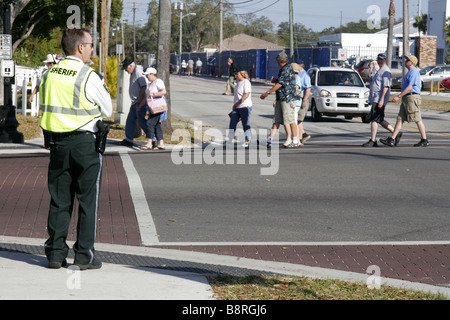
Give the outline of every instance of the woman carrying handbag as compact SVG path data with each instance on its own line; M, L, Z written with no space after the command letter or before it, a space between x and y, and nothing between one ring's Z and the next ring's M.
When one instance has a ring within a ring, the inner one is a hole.
M250 116L252 109L251 88L251 84L247 72L238 67L234 75L237 81L236 86L234 90L234 102L233 106L232 111L229 115L230 116L229 131L228 142L231 142L234 138L237 125L239 121L242 121L242 125L244 130L245 136L245 141L242 146L245 148L249 147L252 136L250 124Z
M147 128L146 133L146 137L148 140L147 144L141 147L141 150L165 150L161 125L161 119L167 119L167 102L165 98L166 92L165 84L161 79L157 78L157 71L154 67L149 67L144 70L143 74L146 76L150 83L148 84L145 95L147 99L143 99L141 107L146 103L146 108L147 110L145 118ZM152 142L156 136L157 145L153 147Z

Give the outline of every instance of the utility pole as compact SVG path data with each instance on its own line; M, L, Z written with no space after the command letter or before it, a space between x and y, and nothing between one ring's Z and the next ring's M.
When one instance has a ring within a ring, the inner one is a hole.
M170 131L172 130L170 116L171 118L170 90L170 72L169 68L170 60L171 28L171 0L159 0L159 12L158 45L157 60L158 76L165 84L167 93L165 97L166 97L168 103L167 120L162 122L162 127Z
M101 68L103 76L106 80L107 70L106 66L107 52L107 43L108 43L107 39L106 39L108 35L106 31L106 25L107 1L105 0L101 0Z
M132 2L128 2L128 3L133 4L133 61L136 62L136 34L135 21L136 7L137 3L139 5L143 3Z
M125 29L124 21L125 20L121 19L121 27L122 35L121 33L122 41L122 60L124 60L126 56L125 47L124 32L125 32L124 27Z
M179 66L181 62L182 48L182 33L183 17L185 17L191 15L195 16L197 14L195 13L188 13L185 15L183 15L183 2L180 2L179 5L180 14L179 31L179 58L177 62L177 63ZM175 5L174 9L177 10L177 4L179 3L175 3Z
M408 55L410 54L409 49L409 0L403 0L403 55ZM405 63L403 66L403 79L405 76L407 71L406 68Z
M291 62L293 62L294 52L294 40L293 33L294 35L293 16L293 0L290 0L289 3L289 17L290 35L290 58Z
M97 54L97 19L98 9L97 11L98 4L98 0L94 0L93 17L93 36L92 34L93 42L93 55L96 56Z
M220 22L219 41L219 76L221 79L222 75L222 64L223 66L222 59L222 55L223 31L223 0L220 0L220 7L219 5L220 11Z

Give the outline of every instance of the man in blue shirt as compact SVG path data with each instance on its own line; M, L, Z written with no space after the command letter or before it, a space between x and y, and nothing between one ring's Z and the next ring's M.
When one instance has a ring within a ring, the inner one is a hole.
M285 148L296 148L300 146L297 134L297 124L295 120L295 107L296 103L295 98L295 74L293 69L289 63L289 58L285 52L281 52L275 57L280 68L277 80L272 77L271 82L274 83L273 87L259 97L264 100L271 92L276 92L276 102L274 112L274 118L271 133L268 139L268 146L270 146L272 137L277 131L281 123L283 123L286 130L286 134L287 138L284 144Z
M425 147L429 145L426 135L426 130L422 120L420 109L421 101L420 93L421 91L421 80L419 71L416 66L418 61L414 55L404 56L405 61L405 65L408 69L408 72L405 76L402 87L402 92L391 101L396 102L402 97L402 101L394 130L391 137L384 139L380 139L380 142L391 147L396 146L400 137L400 131L404 121L411 122L415 122L419 130L421 137L421 141L413 146L418 147Z
M303 144L312 137L304 131L303 122L306 116L306 114L309 108L309 97L311 90L311 79L309 75L305 69L305 65L301 62L299 65L299 69L300 71L298 75L300 77L302 85L302 100L301 107L298 112L298 134L301 139L301 143Z

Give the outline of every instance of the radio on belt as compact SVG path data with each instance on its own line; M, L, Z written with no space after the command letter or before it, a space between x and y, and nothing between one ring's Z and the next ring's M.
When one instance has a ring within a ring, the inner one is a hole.
M14 60L1 60L1 76L4 77L14 77L15 75L15 64Z

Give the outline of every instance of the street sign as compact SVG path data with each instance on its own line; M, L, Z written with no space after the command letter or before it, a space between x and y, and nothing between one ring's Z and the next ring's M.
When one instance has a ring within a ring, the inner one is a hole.
M338 50L338 60L344 61L347 60L347 50L342 48L341 48L339 49Z
M0 75L3 77L14 77L15 75L15 64L14 60L8 60L4 59L6 60L1 60L1 62Z
M0 59L12 59L12 36L8 34L0 34Z

